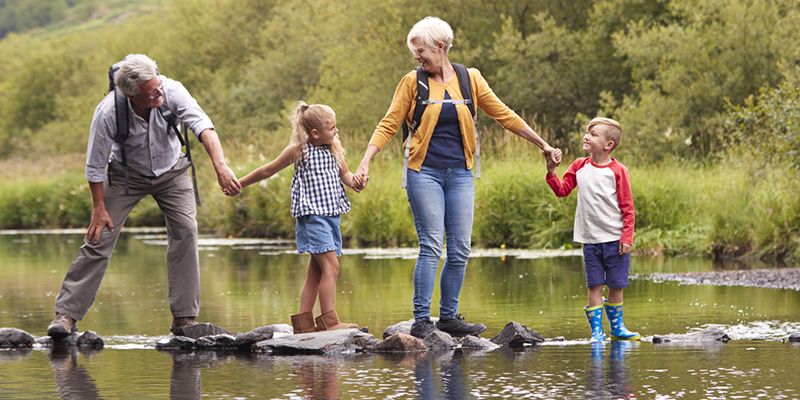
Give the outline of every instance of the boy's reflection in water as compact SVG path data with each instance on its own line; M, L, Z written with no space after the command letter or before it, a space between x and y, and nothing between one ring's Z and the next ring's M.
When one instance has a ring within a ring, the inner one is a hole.
M590 348L591 362L591 366L589 370L587 386L587 396L602 398L627 398L633 393L630 382L629 368L627 364L626 359L632 347L636 346L636 342L628 341L615 340L610 342L592 343ZM608 348L608 365L606 366L604 362L604 353Z

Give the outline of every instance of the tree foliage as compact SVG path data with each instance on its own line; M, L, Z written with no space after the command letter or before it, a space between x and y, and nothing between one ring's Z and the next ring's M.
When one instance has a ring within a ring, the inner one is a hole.
M502 2L444 0L422 7L410 0L317 2L294 0L183 0L104 4L91 0L0 0L0 27L8 14L55 15L82 7L82 15L91 15L104 7L127 7L114 18L65 27L44 17L27 26L54 26L50 31L17 29L0 42L0 142L3 156L35 151L37 156L64 151L82 152L92 111L105 91L107 66L130 53L145 53L157 60L162 73L182 81L212 117L229 146L238 151L255 145L258 154L273 154L289 140L287 113L297 100L328 103L337 111L344 145L358 154L387 107L400 76L416 66L404 42L410 25L426 15L437 15L451 23L456 34L451 60L480 68L499 97L524 117L552 143L577 151L583 124L598 114L621 120L626 134L618 156L651 163L665 157L704 158L721 153L731 118L739 118L726 104L741 105L761 88L776 88L784 79L780 68L800 61L800 33L796 33L799 13L795 0L584 0L569 2L550 0L517 0Z

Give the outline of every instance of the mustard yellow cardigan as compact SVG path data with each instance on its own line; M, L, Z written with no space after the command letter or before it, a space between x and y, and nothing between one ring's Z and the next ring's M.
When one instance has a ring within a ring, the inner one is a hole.
M404 119L410 123L416 103L417 86L416 81L416 70L412 70L403 77L396 88L391 104L386 114L376 127L369 143L383 150L400 128ZM515 132L521 131L526 125L525 121L499 99L477 69L468 68L474 104L506 129ZM425 158L431 137L441 112L442 104L429 104L423 114L418 129L411 139L408 167L418 172ZM476 145L475 129L468 106L464 104L456 104L456 109L462 137L467 168L472 170ZM458 77L454 74L448 83L440 83L429 79L429 100L444 100L444 92L447 91L452 99L457 100L463 99L459 86Z

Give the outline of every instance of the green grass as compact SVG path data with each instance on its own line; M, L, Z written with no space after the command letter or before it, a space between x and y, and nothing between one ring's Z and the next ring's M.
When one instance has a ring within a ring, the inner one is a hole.
M798 260L800 224L800 202L795 188L800 172L782 168L752 171L740 162L723 162L711 167L669 161L658 165L640 167L628 165L637 212L636 221L635 249L639 254L704 255L723 257L755 257L783 261ZM554 196L544 180L544 164L537 159L509 156L503 159L485 160L481 179L476 181L476 199L473 243L481 247L543 248L572 248L572 230L577 193L561 199ZM291 166L270 179L247 188L236 198L227 198L219 192L213 171L205 158L200 158L198 167L203 206L197 211L201 231L220 235L294 238L294 222L290 214ZM90 195L82 173L75 171L48 175L41 178L5 176L0 184L0 228L50 228L87 226L91 210ZM361 194L347 190L353 208L342 220L343 235L350 246L413 246L417 241L405 192L400 188L401 162L392 157L379 158L371 165L369 186ZM135 209L127 225L163 225L163 219L154 202L147 200ZM269 159L263 156L235 167L237 175L242 176Z

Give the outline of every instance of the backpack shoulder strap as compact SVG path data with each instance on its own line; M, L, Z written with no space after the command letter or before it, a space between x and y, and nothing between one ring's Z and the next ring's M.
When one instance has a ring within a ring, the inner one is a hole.
M476 115L476 110L472 94L470 77L467 69L464 65L456 63L452 63L456 72L462 96L469 108L471 114L474 119ZM470 100L467 102L465 101Z
M416 70L416 76L417 80L416 85L417 89L416 102L411 123L409 126L404 120L403 127L403 141L405 142L410 133L414 133L419 126L423 114L426 107L425 100L428 100L429 96L428 75L420 65Z

